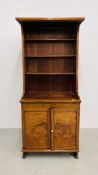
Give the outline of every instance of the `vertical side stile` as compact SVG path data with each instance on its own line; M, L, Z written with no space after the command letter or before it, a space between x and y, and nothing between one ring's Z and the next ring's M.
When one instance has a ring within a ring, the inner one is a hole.
M25 87L26 89L25 84L25 66L24 53L24 36L23 25L21 23L21 28L22 42L22 57L23 71L23 96L25 92Z
M77 31L76 44L76 93L78 96L78 56L79 42L79 24L77 27Z

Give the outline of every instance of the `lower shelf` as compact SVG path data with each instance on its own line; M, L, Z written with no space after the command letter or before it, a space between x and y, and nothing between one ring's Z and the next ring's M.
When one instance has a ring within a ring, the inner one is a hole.
M58 100L59 97L59 100L73 100L71 101L76 100L80 99L79 98L75 93L71 92L53 92L55 93L51 92L43 92L33 91L35 92L32 91L27 93L26 92L23 96L23 99L32 99L32 100L34 99L38 100L36 99L40 100L38 99L42 100L46 100L44 99L51 100Z

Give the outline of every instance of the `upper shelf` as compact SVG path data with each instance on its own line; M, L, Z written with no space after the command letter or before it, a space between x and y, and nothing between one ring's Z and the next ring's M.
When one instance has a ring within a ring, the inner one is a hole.
M48 72L40 73L42 72L39 73L29 72L24 73L27 75L75 75L77 73L73 72L69 72L63 73L58 72L58 73L53 72L49 73Z
M77 56L73 54L74 55L42 55L44 56L40 55L34 55L36 56L32 55L33 56L29 55L26 55L23 57L28 58L68 58L66 57L70 58L75 57Z
M23 39L26 41L32 41L30 42L37 41L35 42L39 41L43 41L41 42L45 41L47 42L48 41L62 41L60 42L65 41L76 41L76 39Z
M80 22L84 21L85 18L83 17L76 17L72 18L74 17L66 18L61 17L63 18L49 18L51 17L47 18L36 18L22 17L16 17L16 19L19 23L28 22L73 22L82 23Z

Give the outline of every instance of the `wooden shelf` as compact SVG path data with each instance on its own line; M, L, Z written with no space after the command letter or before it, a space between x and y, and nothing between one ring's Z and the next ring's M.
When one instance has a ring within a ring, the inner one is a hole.
M40 55L36 56L32 55L33 56L29 55L23 56L26 58L67 58L68 57L69 58L76 57L76 55L44 55L42 56L43 55L38 56Z
M75 99L78 99L78 97L75 93L71 92L60 92L62 93L58 92L53 93L51 92L40 92L42 93L35 91L29 91L29 92L24 94L23 97L24 99L27 98L34 100L34 99L38 100L36 99L45 100L55 100L55 101L59 100L57 101L62 100L72 100L73 103Z
M69 39L24 39L24 41L37 42L41 42L39 41L43 42L54 41L55 42L56 41L60 42L65 41L76 41L76 39L71 38Z
M64 97L58 97L60 98L51 96L50 97L46 96L48 97L44 96L43 98L39 96L35 96L32 94L26 94L21 98L21 102L25 102L28 103L26 102L30 103L35 102L40 102L38 103L42 102L40 103L45 102L47 103L48 102L52 103L57 102L55 103L59 102L57 103L63 103L67 102L70 103L74 103L79 102L80 103L81 102L79 98L80 97L75 96L71 96L67 95Z
M28 72L24 74L29 75L75 75L75 72L62 73L46 73L48 72L44 73L34 73Z

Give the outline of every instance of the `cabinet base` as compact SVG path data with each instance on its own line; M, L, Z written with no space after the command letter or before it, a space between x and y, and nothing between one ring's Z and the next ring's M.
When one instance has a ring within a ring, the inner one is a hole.
M74 152L73 154L76 159L80 159L79 158L78 152ZM26 152L23 152L22 154L22 158L25 159L27 154ZM27 152L29 153L31 152Z

